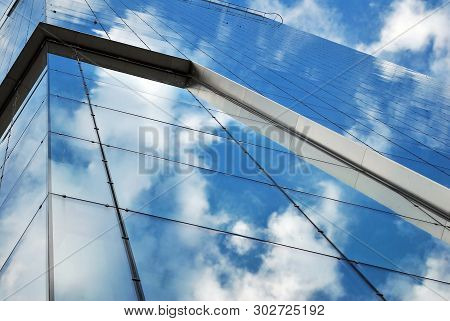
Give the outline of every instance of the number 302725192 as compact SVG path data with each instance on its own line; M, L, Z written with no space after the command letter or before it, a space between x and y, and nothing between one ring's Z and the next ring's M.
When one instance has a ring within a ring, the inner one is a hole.
M324 311L325 309L323 305L254 305L253 310L254 315L324 315Z

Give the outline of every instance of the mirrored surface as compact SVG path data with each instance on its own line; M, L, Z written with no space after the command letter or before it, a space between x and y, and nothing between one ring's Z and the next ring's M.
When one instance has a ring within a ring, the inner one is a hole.
M34 301L41 300L47 300L48 296L47 267L47 202L45 201L34 214L20 238L15 245L14 249L8 258L8 260L1 265L0 274L0 300L20 300L18 301L30 300Z
M99 205L74 200L57 196L51 198L53 218L53 252L54 256L55 300L135 300L136 296L122 238L121 237L114 209Z
M349 268L345 263L328 257L259 242L242 237L234 236L156 219L142 214L130 214L126 219L127 228L129 229L133 248L147 299L154 300L376 300L374 293ZM281 239L287 235L280 234Z
M50 1L49 17L55 24L102 36L105 32L110 39L193 60L292 109L349 138L371 147L380 153L444 185L449 186L449 166L448 107L450 102L447 88L431 78L385 61L364 54L318 37L266 19L253 19L213 6L201 6L177 0L166 1L122 0L90 0L88 6L86 2L76 1L71 7L60 1ZM87 20L96 22L86 31ZM77 26L70 17L78 17L80 21ZM109 23L103 23L103 17L109 18Z
M86 83L90 99L90 105L82 86L65 96L58 96L57 110L64 110L64 126L55 126L55 133L52 137L53 158L67 153L67 145L74 151L63 157L65 165L71 167L71 175L81 188L75 190L58 186L58 194L111 205L111 201L98 195L110 195L109 187L101 177L105 174L99 150L103 150L118 205L127 215L157 218L219 232L234 238L249 238L265 244L277 244L335 259L343 257L360 262L360 266L375 266L384 273L415 275L421 280L426 277L449 283L448 275L429 268L428 261L439 256L442 266L448 266L448 246L412 223L427 225L430 229L443 227L425 213L409 217L387 208L312 165L327 162L332 166L343 166L325 159L310 159L297 156L281 144L284 139L271 140L278 132L269 133L265 136L244 124L242 117L217 110L217 106L195 96L188 91L81 63L82 76L78 75L73 60L57 58L58 62L53 71L74 83ZM170 294L154 288L159 281L153 276L151 282L142 279L144 288L149 287L163 298L189 298L189 296L175 296L175 287ZM96 123L100 137L89 136L88 117ZM364 280L347 262L347 272L360 282ZM243 246L235 249L243 255L256 255ZM378 282L375 276L373 280L362 272L369 282ZM150 268L137 266L140 273ZM162 269L169 268L162 262L158 262ZM66 60L68 73L63 73ZM323 298L333 298L327 292ZM76 91L83 96L76 99ZM135 237L130 227L130 238ZM147 243L153 248L159 245ZM61 183L67 180L61 176Z
M84 63L48 54L49 66L16 113L0 141L1 180L0 193L0 280L2 295L15 299L47 298L44 276L27 285L45 266L42 255L33 268L28 267L29 252L39 253L45 248L46 212L38 208L50 191L55 279L55 300L133 300L137 298L130 270L130 254L126 251L117 219L123 215L146 298L150 300L250 299L317 300L378 300L374 287L389 300L449 299L449 246L424 231L443 230L442 222L423 212L398 214L323 171L325 165L351 178L356 171L326 157L301 157L290 152L291 140L274 139L278 131L261 133L249 126L251 115L235 115L184 90L95 66L95 61ZM361 143L443 185L449 186L448 90L431 78L266 19L254 19L181 1L107 0L47 1L44 18L44 1L22 1L0 31L0 77L4 76L39 20L93 35L193 60L351 139ZM22 276L13 282L8 279L16 271Z
M18 179L10 187L9 192L4 194L3 200L0 204L0 264L4 264L5 261L27 226L47 195L47 151L46 144L42 144L32 157L29 163L23 171L17 175Z

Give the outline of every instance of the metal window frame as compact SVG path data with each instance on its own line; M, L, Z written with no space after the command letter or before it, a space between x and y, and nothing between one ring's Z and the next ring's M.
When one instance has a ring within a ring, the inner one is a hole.
M117 71L187 89L208 100L227 113L241 117L239 120L254 128L256 123L264 124L259 128L262 135L264 127L271 126L288 136L288 140L279 141L278 136L269 137L298 155L314 159L325 159L350 169L346 171L338 170L338 166L324 162L311 162L316 166L401 215L417 218L427 215L434 224L411 220L409 221L438 238L450 243L450 194L449 189L395 162L365 146L349 139L241 85L199 64L180 58L136 47L40 22L37 27L6 76L0 86L0 135L4 132L35 78L40 65L47 64L46 55L41 55L42 48L51 53L73 59L73 49L76 48L82 61Z

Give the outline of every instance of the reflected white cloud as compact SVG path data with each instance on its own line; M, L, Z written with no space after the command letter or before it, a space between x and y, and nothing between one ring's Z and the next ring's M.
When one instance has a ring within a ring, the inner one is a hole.
M274 246L263 246L256 242L242 239L238 237L226 237L224 249L221 238L217 234L171 224L166 226L150 220L146 223L142 217L130 217L127 221L131 226L133 246L140 267L145 289L150 297L159 298L189 300L306 300L318 295L323 298L337 299L345 294L342 282L343 273L339 268L339 261L316 255ZM289 207L281 213L273 213L266 231L278 241L285 242L287 238L297 238L306 243L317 243L316 237L298 217L293 208ZM197 241L186 242L184 230L191 230L186 233ZM243 223L238 221L235 226L242 230L249 228ZM155 279L164 275L171 276L163 285L161 279ZM160 231L157 236L152 236L154 228ZM155 261L163 260L164 264L155 265ZM148 248L147 244L159 244L158 246ZM175 268L183 265L183 269Z
M229 239L228 245L239 255L244 255L252 249L252 242L247 239L239 237L234 237ZM235 222L230 232L242 235L252 235L251 230L255 228L251 226L243 221L239 220Z
M450 18L450 10L448 6L433 13L437 6L433 7L429 7L426 2L418 0L396 0L391 3L389 12L384 17L384 23L379 33L378 41L368 44L361 44L357 47L359 50L371 53L387 44L389 44L376 54L385 58L395 60L397 56L403 52L408 51L415 53L423 53L430 45L432 50L432 55L428 63L433 74L449 85L450 63L450 31L446 27ZM405 29L415 24L430 15L430 17L415 25L411 31L404 33ZM391 39L401 34L403 34L397 39L390 44ZM440 1L438 5L442 5L444 1Z
M44 206L38 211L23 237L18 244L8 261L2 269L0 276L0 300L47 300L47 262L46 258L47 246L46 220L47 214L47 207L45 202Z
M423 301L428 300L450 300L450 287L448 284L444 284L429 280L420 280L398 275L390 275L382 286L382 288L388 297L397 300L406 300L410 301L415 300ZM450 280L450 256L448 252L444 252L433 252L428 255L423 266L424 271L423 276L440 280Z
M258 9L267 12L278 12L283 18L285 23L301 30L312 33L330 40L343 44L346 42L345 37L346 32L341 21L341 16L337 10L320 1L314 0L305 0L297 1L290 5L286 4L279 0L248 0L248 7Z
M373 96L369 93L365 93L362 101L358 92L355 92L353 101L357 107L358 105L361 111L359 116L364 118L364 121L356 123L346 131L345 136L355 140L354 136L372 148L381 153L388 153L393 145L389 140L393 134L391 128L381 121L386 118L386 114L382 109L392 110L389 107L381 106L376 99L377 97ZM392 104L392 102L388 102L387 105ZM361 126L362 123L365 126Z

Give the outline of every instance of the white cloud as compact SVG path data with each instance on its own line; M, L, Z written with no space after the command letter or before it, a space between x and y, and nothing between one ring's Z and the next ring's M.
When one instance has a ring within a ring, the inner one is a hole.
M21 239L8 261L4 266L0 275L0 300L45 300L46 296L46 260L45 255L36 255L36 253L45 253L46 249L46 206L43 206L35 216L25 235Z
M428 280L416 281L412 278L397 274L392 274L385 283L383 287L383 292L389 297L399 300L407 300L409 301L416 300L450 300L450 289L448 285L433 281ZM425 265L425 273L423 273L424 277L437 279L440 280L446 280L450 279L450 270L449 266L450 256L448 252L444 250L430 254L426 260Z
M380 105L375 96L368 92L363 95L355 91L353 100L360 110L363 110L362 116L367 118L364 124L371 131L361 131L361 124L356 123L349 128L344 135L345 136L356 141L356 138L370 146L377 151L383 153L388 153L391 148L391 143L387 140L392 137L393 133L389 126L382 122L386 117L381 106ZM395 106L392 108L393 101L386 104L389 110L395 110ZM380 69L383 71L386 69Z
M417 61L425 61L432 75L450 85L450 30L447 26L450 19L450 6L440 10L378 52L377 50L410 27L431 13L437 7L429 8L424 0L394 0L382 20L382 27L379 31L378 40L371 43L350 43L347 36L347 29L339 11L320 0L299 0L291 4L286 4L279 0L248 0L249 7L268 12L276 12L282 15L285 23L299 29L345 45L349 45L361 51L379 56L381 58L400 63L400 54L407 52L415 54ZM431 46L432 52L430 56L424 51ZM373 9L377 4L371 1L368 6ZM411 69L418 69L411 65Z
M252 8L267 12L274 12L278 13L283 17L284 23L299 29L325 38L342 44L347 43L344 36L345 30L341 21L341 16L337 10L328 6L320 0L303 0L291 5L284 4L279 0L248 0L248 6Z
M228 243L229 247L235 250L239 255L243 255L250 251L253 245L251 241L247 239L239 237L232 237L234 238L230 238ZM233 226L231 230L231 232L242 235L252 235L251 231L253 227L241 220L238 220Z
M426 49L431 46L432 52L428 64L433 75L450 84L450 30L447 23L450 19L450 7L448 6L432 15L375 54L383 58L389 59L395 61L398 55L407 51L420 55L424 54ZM383 20L383 26L380 30L378 40L370 44L358 44L357 49L371 54L389 42L395 37L406 31L406 29L432 13L435 8L428 8L425 1L415 0L396 0L391 5L389 11Z
M229 259L222 251L219 244L220 239L213 235L208 236L203 232L202 243L188 249L185 242L177 242L177 247L183 244L182 249L179 249L180 255L171 255L172 259L178 262L172 266L184 266L183 271L177 271L177 277L183 280L182 284L171 284L166 286L171 287L175 285L178 297L194 300L303 300L310 299L319 292L323 291L332 298L338 299L344 292L341 282L342 275L338 268L339 261L321 256L292 250L276 246L272 246L258 256L262 260L256 271L236 263ZM279 242L286 242L314 244L316 248L322 246L322 251L326 252L327 245L318 241L314 232L306 221L298 219L298 215L293 207L287 207L283 213L272 213L266 232ZM248 255L256 258L255 253L249 252ZM236 247L237 254L241 254L240 250ZM236 243L232 238L228 243ZM163 269L173 265L168 263ZM177 232L178 237L184 233ZM252 240L252 246L256 244ZM227 281L223 282L224 277Z

